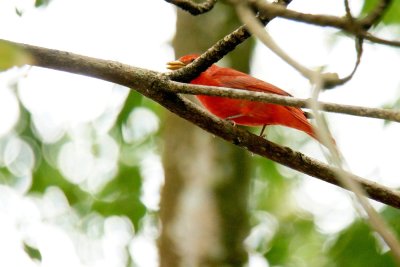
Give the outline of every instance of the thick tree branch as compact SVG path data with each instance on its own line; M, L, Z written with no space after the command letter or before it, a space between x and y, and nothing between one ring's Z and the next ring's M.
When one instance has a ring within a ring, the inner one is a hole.
M173 93L167 92L163 89L173 90L176 84L167 79L160 73L130 66L113 61L98 59L79 55L68 52L9 42L9 43L24 49L36 60L31 65L79 74L100 79L133 88L143 95L152 99L172 112L211 133L222 138L231 143L286 166L332 184L342 187L336 176L336 169L302 154L264 139L230 123L209 115L210 114L191 102ZM363 188L370 198L400 209L400 192L370 181L350 173L345 173L348 177L361 184Z

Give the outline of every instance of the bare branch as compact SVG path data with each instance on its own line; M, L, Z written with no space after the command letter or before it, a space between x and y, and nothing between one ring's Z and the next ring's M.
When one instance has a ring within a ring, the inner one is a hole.
M368 32L367 32L364 31L359 33L359 36L374 43L382 44L395 47L400 47L400 41L394 40L389 40L385 39L375 36Z
M272 38L268 33L257 20L252 13L249 7L241 2L240 2L235 5L237 13L239 17L247 26L250 31L265 45L288 64L294 68L306 78L311 82L316 75L315 71L312 70L302 65L291 57L282 49L275 42ZM336 73L329 73L319 74L318 72L318 77L323 78L324 89L331 89L339 85L343 84L351 79L356 71L360 62L362 53L362 40L356 37L357 41L357 60L352 72L348 76L344 78L339 78ZM353 20L351 17L351 21Z
M390 248L397 263L400 263L400 244L393 232L375 209L374 209L365 196L365 192L360 184L349 178L344 170L344 159L338 148L334 143L327 125L324 120L319 111L318 97L325 82L322 75L317 72L314 80L314 88L310 104L317 126L315 130L329 151L330 160L338 169L336 174L340 182L349 190L355 194L355 200L354 205L359 203L367 215L366 221L369 223L373 230L375 230L389 247ZM351 79L355 72L361 60L363 39L364 38L356 36L356 40L357 60L354 69L350 75L340 81L344 82ZM348 0L345 0L346 15L350 24L354 25L355 22L351 12ZM371 26L365 25L369 28Z
M276 16L300 22L302 22L314 25L325 26L331 27L343 30L347 32L363 38L372 42L396 47L400 47L400 41L392 40L388 40L377 37L371 34L364 29L363 23L358 21L354 21L354 23L349 23L348 17L339 17L327 15L319 15L313 14L303 13L288 9L282 7L278 5L273 5L263 1L249 0L249 3L256 6L260 11L265 12L265 16Z
M173 93L165 92L164 87L171 91L177 85L167 79L160 73L130 66L113 61L98 59L79 55L67 52L6 41L23 49L31 54L35 61L32 65L93 77L133 88L145 96L155 101L177 115L195 124L205 130L231 143L246 149L252 152L291 168L332 184L342 187L335 175L336 169L326 164L308 157L289 148L281 146L264 139L230 123L217 118L211 115L191 102ZM370 198L400 209L400 192L367 180L347 172L348 177L360 183Z
M176 93L199 95L204 95L217 96L263 102L303 108L309 108L310 99L303 99L286 96L282 96L274 94L270 94L262 92L255 92L244 90L221 87L197 85L175 82L170 83L174 86L170 88L166 88L166 90ZM357 116L374 118L400 122L400 111L388 109L364 107L360 106L348 105L324 102L318 102L321 109L325 111L345 114Z
M195 3L194 1L188 0L164 0L175 5L179 7L183 10L188 12L193 15L199 15L205 13L209 11L213 8L217 1L218 0L206 0L202 3Z
M367 200L365 192L360 184L354 180L348 177L347 173L344 168L344 159L338 148L331 137L331 135L327 125L324 120L319 111L318 101L317 101L323 85L323 78L320 74L316 73L316 77L314 79L314 88L310 105L312 109L312 112L316 121L316 125L315 129L319 138L328 149L329 151L329 161L333 163L333 165L337 167L336 176L343 186L355 194L355 200L354 204L359 203L367 215L366 221L370 224L371 228L378 233L391 250L397 262L400 263L400 244L392 231L378 213Z
M236 46L240 44L250 37L251 35L244 25L243 25L217 42L198 58L190 64L178 70L173 72L168 75L169 79L176 81L187 82L198 76L202 72L204 71L214 63L222 59L225 55L234 50ZM275 16L264 16L260 15L259 18L262 24L265 25L269 23ZM274 5L284 6L288 5L292 0L280 0L279 3Z
M344 0L344 2L346 14L347 19L352 23L354 22L354 19L351 12L350 7L348 0Z
M313 71L309 69L302 65L291 57L284 51L278 46L272 38L263 27L263 26L256 18L253 14L249 7L245 4L239 1L235 6L238 15L241 21L246 24L246 26L250 32L254 35L265 45L272 51L287 63L294 68L301 74L305 77L310 80L313 74Z
M355 64L350 74L345 77L344 78L327 80L325 78L324 85L324 89L331 89L337 86L345 84L347 82L352 79L358 68L360 63L361 63L361 59L363 51L363 40L365 39L356 36L355 40L355 44L357 56Z
M348 19L345 17L340 17L329 15L325 15L305 13L300 12L289 9L284 8L279 5L274 5L264 1L252 0L248 0L249 3L256 6L265 16L269 16L280 17L310 24L322 26L327 26L336 28L341 29L346 29L349 27L348 23Z

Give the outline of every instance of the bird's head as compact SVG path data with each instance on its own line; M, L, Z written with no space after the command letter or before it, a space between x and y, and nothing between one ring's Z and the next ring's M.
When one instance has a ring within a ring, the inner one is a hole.
M176 70L181 68L189 64L194 61L194 60L200 56L199 54L189 54L191 55L186 55L181 57L177 60L173 61L167 63L167 68L170 70Z

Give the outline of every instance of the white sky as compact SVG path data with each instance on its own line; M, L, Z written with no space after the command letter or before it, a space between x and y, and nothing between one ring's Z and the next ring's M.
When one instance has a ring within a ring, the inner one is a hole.
M171 5L161 0L118 0L114 1L98 0L55 0L44 10L31 8L33 1L25 0L16 1L0 0L0 38L66 50L90 56L121 61L128 64L165 72L165 62L174 58L173 51L169 44L175 30L175 13ZM54 143L67 130L72 136L84 136L91 133L84 127L71 133L70 129L95 119L106 130L108 124L98 118L107 109L113 109L121 102L126 91L104 82L84 77L40 69L34 68L22 70L28 75L21 82L20 98L34 115L35 123L47 130L42 133L44 139ZM123 266L124 262L116 262L119 254L104 255L103 261L82 261L82 256L71 247L75 245L70 233L51 225L43 230L45 225L39 223L48 204L20 195L30 186L29 177L24 177L16 189L0 188L0 226L0 230L9 229L7 233L0 233L0 266L83 266ZM329 121L336 140L346 158L350 170L357 174L391 186L400 186L397 167L398 162L400 127L395 123L383 128L383 121L342 115L329 115ZM334 30L314 27L281 20L276 20L267 27L275 40L292 56L309 67L327 66L328 71L337 71L342 76L350 72L355 59L354 44L349 38L333 34ZM354 79L340 88L324 93L321 97L324 101L378 107L400 96L398 72L399 52L392 48L367 44L364 48L364 54L361 65ZM339 230L351 221L354 212L347 197L341 190L306 176L302 189L296 198L303 207L315 212L321 231L331 232ZM299 97L310 97L310 87L308 82L264 47L258 45L253 64L253 75L273 83ZM79 155L84 160L99 168L95 174L88 175L83 169L76 170L63 159L65 171L78 183L87 178L86 188L92 191L102 185L93 182L88 176L102 177L104 183L111 177L119 151L107 136L101 136L97 142L103 146L109 164L104 170L104 161L98 162L87 153L74 154L76 146L82 147L82 142L71 143L66 146L62 155L67 158ZM20 240L37 240L31 233L45 231L52 233L40 246L49 246L57 238L71 255L64 261L51 257L41 265L32 262L20 255L21 251L8 244L18 245ZM6 86L22 72L14 70L0 75L0 137L9 131L19 116L14 94ZM162 174L159 156L149 152L148 158L143 160L143 176L149 177L146 197L150 206L157 207L156 189L160 182L151 182ZM110 250L104 244L111 239L117 247L129 241L116 238L122 233L112 225L124 225L123 231L128 232L129 224L122 218L109 218L106 223L99 218L92 218L94 224L110 225L108 237L96 242L89 239L96 252ZM322 4L317 0L297 0L290 7L307 12L338 14L343 14L342 1L328 0ZM147 237L139 236L130 246L130 253L136 255L137 242L145 244L153 263L137 263L141 266L155 266L154 245ZM323 159L317 143L311 141L301 150L316 158ZM150 115L146 116L153 123L143 127L144 135L157 130L158 120ZM28 149L21 140L6 143L11 147L8 151ZM62 193L50 188L48 195L65 205ZM11 152L0 156L0 162L5 162L7 158L13 160L18 157ZM295 138L305 138L301 133L291 131L280 131ZM251 266L266 266L256 255ZM361 1L352 1L354 13L360 8ZM25 11L22 17L15 16L15 6ZM26 212L39 220L32 223L31 218L20 218ZM15 224L22 221L30 225L20 230ZM151 169L150 162L156 162L155 172ZM7 202L14 211L1 204ZM56 211L50 211L51 216L56 216ZM25 172L19 166L16 172ZM74 213L66 207L66 213ZM6 251L8 257L1 257ZM82 233L74 232L75 237ZM286 145L295 147L296 143ZM24 167L30 169L31 165Z

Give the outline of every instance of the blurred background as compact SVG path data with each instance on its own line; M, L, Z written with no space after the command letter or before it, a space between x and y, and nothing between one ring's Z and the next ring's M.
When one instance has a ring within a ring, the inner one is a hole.
M133 90L117 85L86 77L34 67L25 66L0 72L0 266L116 266L172 266L181 251L192 256L185 248L193 237L202 234L202 227L212 220L212 208L221 211L220 220L226 236L224 240L231 262L248 262L249 267L280 266L395 266L386 246L359 217L348 194L342 190L232 146L184 121ZM209 14L193 17L162 0L67 0L36 1L30 0L0 0L0 38L107 59L162 72L166 71L165 63L185 54L204 51L241 24L230 6L220 2ZM327 113L327 119L336 140L345 157L348 168L356 174L391 187L400 186L398 166L400 125L379 120ZM304 65L336 72L342 77L351 71L356 58L353 39L338 31L275 18L266 28L284 50ZM399 49L366 43L360 68L352 80L344 85L321 95L322 100L345 104L396 108L399 104ZM311 92L309 82L255 40L249 39L217 64L235 68L272 83L298 97L309 97ZM303 133L283 127L268 127L268 139L324 161L324 156L320 146ZM289 8L309 13L344 15L343 3L337 1L295 0ZM372 30L389 39L399 39L400 1L395 1L383 21ZM396 231L400 230L398 210L374 203L382 215ZM350 2L353 15L369 11L377 1L357 0ZM209 196L199 189L215 183L219 183L214 197L221 200L217 206L209 205ZM168 231L184 213L187 218L195 218L199 224ZM4 56L8 49L0 46L0 55Z

